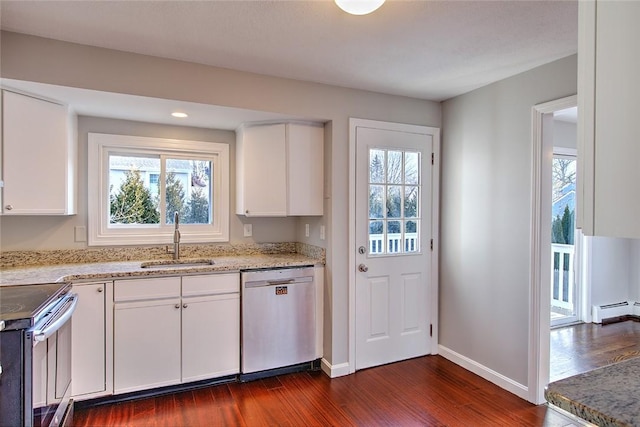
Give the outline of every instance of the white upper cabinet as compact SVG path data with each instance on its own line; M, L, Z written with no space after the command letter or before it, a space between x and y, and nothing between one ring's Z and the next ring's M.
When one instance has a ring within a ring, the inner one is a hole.
M70 124L71 117L66 106L5 90L2 94L2 156L2 179L4 183L2 202L2 215L68 215L75 214L75 194L76 154L72 136L74 132Z
M240 215L270 217L323 215L323 155L324 135L323 126L293 123L244 127L238 130L236 150L236 213Z
M579 5L578 100L579 113L578 140L578 201L577 220L585 235L640 238L640 144L637 124L640 113L638 98L640 94L640 50L637 45L640 38L640 2L581 1Z

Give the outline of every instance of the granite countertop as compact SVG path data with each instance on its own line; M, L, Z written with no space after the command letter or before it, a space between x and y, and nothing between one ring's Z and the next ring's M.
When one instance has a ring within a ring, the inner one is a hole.
M154 277L167 275L225 272L265 268L292 267L310 265L323 265L322 260L297 253L287 254L258 254L214 257L209 259L214 260L214 265L185 265L175 264L170 267L164 266L160 267L152 265L147 268L141 268L145 261L100 262L4 268L0 271L0 286L5 285L33 284L55 282L75 282L101 280L113 278ZM181 258L180 263L188 263L190 258Z
M545 398L549 403L567 411L585 420L602 427L640 426L640 390L639 386L640 370L640 356L591 371L551 383L545 388Z

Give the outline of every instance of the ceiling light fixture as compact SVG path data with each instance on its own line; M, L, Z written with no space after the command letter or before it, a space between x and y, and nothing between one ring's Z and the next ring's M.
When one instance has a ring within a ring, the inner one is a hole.
M174 117L181 118L185 118L189 115L183 112L174 112L170 114Z
M334 0L337 6L346 12L355 15L363 15L368 14L376 10L381 7L385 0Z

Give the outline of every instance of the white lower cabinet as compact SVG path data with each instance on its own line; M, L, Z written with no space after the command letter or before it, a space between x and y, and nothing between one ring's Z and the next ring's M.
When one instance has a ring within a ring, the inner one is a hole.
M79 295L78 303L72 319L72 395L76 401L91 398L111 393L112 385L112 366L111 359L112 337L111 320L112 282L104 282L100 283L73 284L73 292Z
M119 280L114 282L114 394L123 393L239 373L239 273L207 275L127 280Z
M114 393L116 394L175 384L180 382L180 360L181 356L180 341L180 299L173 300L159 300L130 303L115 304L114 319Z
M187 382L235 374L239 372L239 363L240 359L239 348L239 294L233 295L216 295L212 296L183 298L182 321L182 381Z

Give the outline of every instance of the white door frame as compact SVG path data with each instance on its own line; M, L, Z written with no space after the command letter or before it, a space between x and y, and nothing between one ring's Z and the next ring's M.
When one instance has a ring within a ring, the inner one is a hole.
M542 177L550 174L551 162L553 155L553 147L544 144L543 129L543 122L550 119L546 115L555 111L577 106L577 96L575 95L533 106L532 111L532 197L531 201L532 213L531 227L530 278L530 295L528 377L528 400L537 404L544 403L544 389L549 382L550 360L550 298L551 238L550 234L551 220L550 215L542 215L543 208L550 212L551 206L551 188L542 185Z
M433 243L430 295L431 311L430 323L432 327L431 345L430 354L438 354L438 294L439 260L438 256L439 240L439 215L440 163L440 128L354 118L349 118L349 225L348 242L349 294L348 335L349 339L348 354L348 374L355 373L355 329L356 323L355 319L356 249L357 245L355 232L356 214L356 127L368 127L378 129L429 134L433 135L433 147L434 159L432 171L432 218L431 231Z

